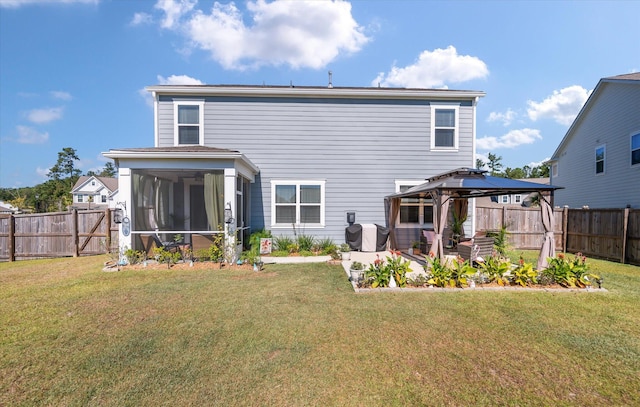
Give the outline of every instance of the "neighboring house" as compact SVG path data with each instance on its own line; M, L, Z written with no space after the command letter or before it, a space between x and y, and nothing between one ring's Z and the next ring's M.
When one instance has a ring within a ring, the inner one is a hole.
M493 196L476 198L476 206L487 207L501 207L505 206L518 207L529 207L535 204L539 192L523 192L523 193ZM545 185L550 185L550 178L527 178L525 179L521 179L521 181L533 182Z
M80 176L78 180L72 189L73 202L71 209L85 210L92 209L99 209L114 208L117 191L118 191L118 182L117 178L108 177L86 176Z
M349 213L355 213L355 223L386 225L384 197L422 183L428 177L460 167L472 167L475 162L475 138L476 104L484 92L430 89L235 86L184 86L162 85L147 88L154 96L154 147L114 149L102 154L115 160L119 173L119 194L131 226L130 236L120 235L121 245L140 249L142 236L158 231L165 240L172 240L173 234L181 234L189 240L191 234L212 234L223 230L243 241L254 230L269 229L273 236L302 234L344 242ZM417 240L420 228L432 225L432 202L423 199L407 200L402 203L399 230L406 230L404 244Z
M557 191L555 198L556 205L577 208L587 206L593 208L640 208L640 72L601 79L571 126L550 160L552 184L564 186L565 189Z
M2 201L0 201L0 214L16 214L21 213L20 209L8 203L6 203Z

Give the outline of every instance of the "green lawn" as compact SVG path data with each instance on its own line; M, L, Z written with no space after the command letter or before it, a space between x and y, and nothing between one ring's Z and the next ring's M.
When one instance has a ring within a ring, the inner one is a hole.
M259 406L556 405L594 406L640 405L640 268L589 259L593 272L603 275L606 293L496 292L428 292L355 294L341 267L326 264L304 265L273 265L258 273L247 271L146 270L103 273L104 256L0 263L0 405L130 406L189 405Z

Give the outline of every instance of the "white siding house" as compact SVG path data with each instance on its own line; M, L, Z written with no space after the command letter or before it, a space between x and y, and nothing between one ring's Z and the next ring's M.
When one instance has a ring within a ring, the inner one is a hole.
M200 85L188 86L160 85L147 88L154 96L154 134L153 147L111 150L103 155L115 160L119 173L120 201L126 202L127 216L131 218L131 235L120 235L123 246L138 247L136 236L157 231L168 235L228 231L229 227L242 231L237 237L244 238L252 231L268 228L275 236L302 233L320 238L330 238L339 243L344 242L347 213L355 213L355 223L385 225L384 197L422 182L428 177L460 167L472 167L475 162L475 139L476 105L483 92L421 89L300 87ZM400 239L407 243L417 239L420 228L431 224L429 202L410 202L404 202Z
M601 79L571 126L550 160L552 184L565 187L555 193L555 205L577 208L587 206L593 208L640 208L640 72Z
M72 209L79 209L81 210L115 208L115 201L118 189L118 179L109 177L85 176L80 176L71 191L73 199Z

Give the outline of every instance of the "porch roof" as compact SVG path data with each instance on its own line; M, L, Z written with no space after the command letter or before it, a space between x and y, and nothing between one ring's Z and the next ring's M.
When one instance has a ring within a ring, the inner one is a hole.
M226 149L196 145L189 146L151 147L116 149L111 149L107 152L101 153L106 157L116 160L121 159L226 159L239 160L256 174L259 172L259 168L249 159L243 154L235 150Z

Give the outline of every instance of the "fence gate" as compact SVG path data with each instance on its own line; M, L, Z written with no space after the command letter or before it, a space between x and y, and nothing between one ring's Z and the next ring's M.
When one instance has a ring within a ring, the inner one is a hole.
M117 247L118 226L112 222L112 210L95 210L46 213L19 215L4 215L0 217L0 260L10 261L33 258L64 257L110 253Z

